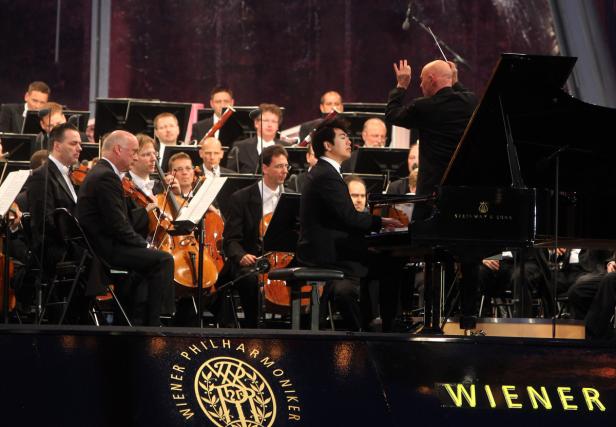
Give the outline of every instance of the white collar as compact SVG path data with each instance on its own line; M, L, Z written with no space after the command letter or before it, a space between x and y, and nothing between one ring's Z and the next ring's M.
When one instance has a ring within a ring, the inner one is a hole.
M60 171L62 175L68 176L69 174L69 167L63 164L51 154L49 154L48 158L51 159L58 168Z
M318 158L327 162L333 166L336 171L340 174L342 174L341 171L341 164L334 160L326 156L322 156Z
M123 175L118 169L112 161L111 161L107 158L103 156L102 159L106 160L112 167L113 170L117 176L121 179L122 179Z
M260 156L260 153L261 155L263 149L267 148L267 147L275 145L275 141L274 140L268 141L264 141L259 135L257 138L257 150Z

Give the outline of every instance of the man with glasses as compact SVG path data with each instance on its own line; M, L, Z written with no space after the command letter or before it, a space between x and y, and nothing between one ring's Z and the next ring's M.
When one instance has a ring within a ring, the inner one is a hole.
M111 133L103 142L101 159L88 174L80 188L77 204L77 217L87 236L98 255L114 268L139 273L148 289L145 325L159 326L161 311L165 314L174 314L174 289L172 285L174 266L173 257L168 253L150 248L144 238L135 231L129 220L121 180L122 173L128 171L132 163L136 161L139 150L139 144L135 136L125 131L118 130ZM91 280L89 292L104 291L101 289L92 289Z
M239 277L250 271L254 266L259 256L263 254L262 240L259 229L262 216L273 212L283 191L282 187L289 171L288 154L284 147L277 145L271 145L263 150L263 179L256 183L234 193L231 197L229 214L225 224L223 239L225 253L231 265L233 277ZM252 274L238 281L236 285L239 292L245 315L245 327L253 328L257 326L258 316L258 281L257 274Z
M227 167L235 172L252 174L259 173L260 167L260 158L264 149L277 144L282 145L282 142L276 138L279 127L282 121L282 112L279 106L272 104L266 104L264 103L259 105L259 114L254 119L254 124L257 136L236 142L227 159Z

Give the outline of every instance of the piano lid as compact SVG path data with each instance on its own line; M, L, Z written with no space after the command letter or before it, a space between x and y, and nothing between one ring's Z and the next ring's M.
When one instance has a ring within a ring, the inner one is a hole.
M560 185L563 190L597 189L603 185L612 187L616 179L616 167L611 167L616 149L612 129L616 119L616 110L586 103L570 96L562 89L577 59L570 57L502 54L493 72L487 88L468 125L441 181L441 185L496 186L508 187L512 185L512 177L508 160L507 145L506 120L509 125L511 138L517 150L522 179L526 187L553 188L555 172L555 153L560 151Z

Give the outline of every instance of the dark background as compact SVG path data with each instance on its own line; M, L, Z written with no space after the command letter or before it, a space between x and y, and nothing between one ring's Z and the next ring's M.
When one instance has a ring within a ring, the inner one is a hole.
M274 102L288 108L284 128L316 116L319 97L324 91L334 89L342 93L345 102L385 102L388 91L395 83L391 64L399 58L408 58L414 69L413 95L419 95L418 75L423 64L440 56L431 37L413 21L408 32L401 30L408 2L402 0L379 1L335 0L276 1L272 0L178 0L152 1L126 0L112 2L111 41L109 96L147 98L170 101L207 102L210 90L216 83L226 83L233 88L237 105L252 105L261 102ZM49 83L53 91L52 98L74 109L88 109L91 4L86 1L61 1L59 62L54 62L57 2L1 1L0 50L0 102L20 101L29 81L40 79ZM500 52L555 54L559 52L548 0L477 1L459 0L420 0L412 2L412 14L431 27L436 34L468 61L471 69L461 68L460 77L464 84L481 94ZM615 0L594 0L609 38L612 55L616 50Z

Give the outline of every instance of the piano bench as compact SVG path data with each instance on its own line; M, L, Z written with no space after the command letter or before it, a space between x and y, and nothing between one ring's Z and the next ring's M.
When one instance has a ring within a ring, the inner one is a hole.
M297 267L293 268L284 268L273 270L268 273L269 280L283 280L291 289L291 324L293 330L300 330L301 298L301 287L308 285L312 286L311 293L311 330L319 330L319 304L318 285L331 280L339 280L344 278L344 272L337 270L307 267Z

